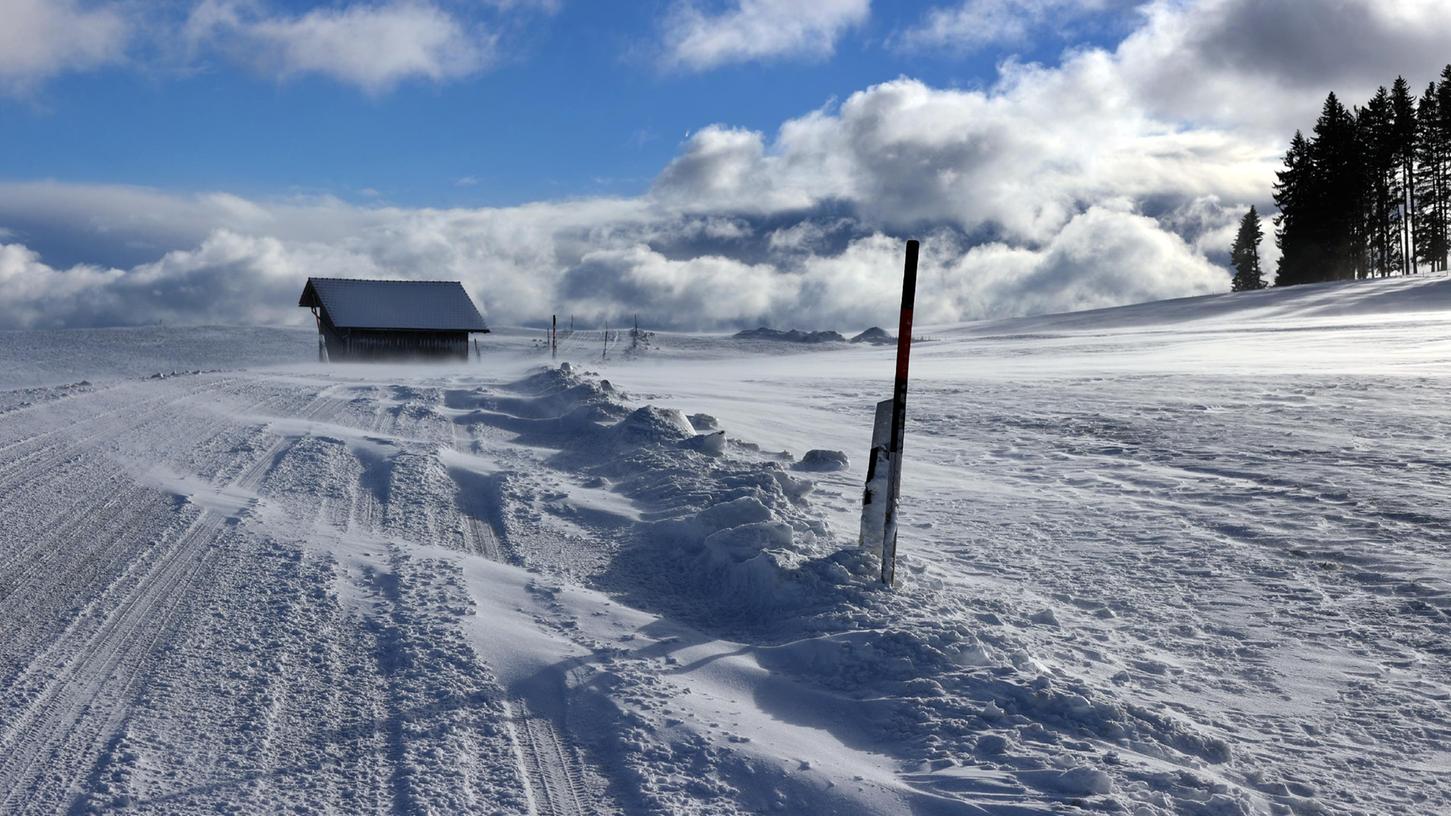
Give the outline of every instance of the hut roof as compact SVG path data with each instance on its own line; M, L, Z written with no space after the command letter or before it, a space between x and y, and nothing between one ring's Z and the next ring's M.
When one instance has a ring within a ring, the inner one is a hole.
M309 277L298 306L320 306L334 325L340 328L488 332L483 318L460 283L455 281L376 280Z

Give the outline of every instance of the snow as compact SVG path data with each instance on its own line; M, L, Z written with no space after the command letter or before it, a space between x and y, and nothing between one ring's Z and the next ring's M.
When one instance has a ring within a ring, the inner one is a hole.
M530 331L492 334L481 362L318 366L313 336L284 330L206 328L0 333L0 812L887 813L1428 813L1451 809L1451 548L1446 441L1451 435L1451 280L1397 279L1196 298L1093 312L920 329L914 348L896 590L877 587L875 559L854 547L874 407L891 389L892 347L659 333L634 353L583 334L567 337L555 362Z

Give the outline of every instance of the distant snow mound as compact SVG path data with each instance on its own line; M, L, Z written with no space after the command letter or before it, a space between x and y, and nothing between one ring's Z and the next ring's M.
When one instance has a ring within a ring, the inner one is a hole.
M764 327L740 331L734 335L734 339L753 340L763 340L807 344L817 344L831 342L846 342L844 336L835 331L821 331L805 332L795 329L783 331Z
M852 337L849 342L854 343L866 343L876 345L890 345L896 343L896 338L882 328L874 326Z

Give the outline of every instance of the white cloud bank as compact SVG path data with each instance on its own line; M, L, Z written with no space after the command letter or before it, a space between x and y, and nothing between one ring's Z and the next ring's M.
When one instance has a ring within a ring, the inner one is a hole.
M63 73L88 69L122 60L131 31L126 21L115 7L83 8L73 0L0 0L0 91L24 94L46 79Z
M698 0L679 0L668 15L664 27L664 64L702 70L733 63L789 58L820 59L832 55L839 38L848 30L864 23L870 15L870 0L732 0L729 8L714 14L701 10Z
M864 234L831 251L754 262L725 254L695 253L675 257L668 247L710 227L692 218L619 220L619 212L590 212L591 203L484 211L355 211L340 214L357 222L348 238L327 243L213 229L195 248L168 252L156 261L121 269L85 264L55 269L22 244L0 244L0 327L25 328L166 323L299 323L305 315L293 306L306 276L460 278L496 323L538 322L553 312L573 314L587 324L637 313L648 326L681 328L725 328L757 324L850 328L890 322L898 293L902 242L880 231ZM948 322L974 317L1080 309L1227 289L1227 275L1151 218L1096 206L1073 218L1053 240L1038 250L994 242L969 247L950 230L926 235L917 310L921 322Z

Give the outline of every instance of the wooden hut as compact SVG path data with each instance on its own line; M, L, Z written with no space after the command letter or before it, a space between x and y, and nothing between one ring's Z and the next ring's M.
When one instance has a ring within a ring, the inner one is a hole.
M468 359L470 332L488 333L483 317L458 281L373 280L328 278L309 278L298 304L311 309L316 320L321 344L325 345L329 361L422 357Z

